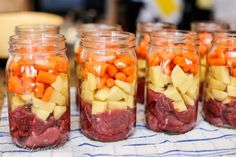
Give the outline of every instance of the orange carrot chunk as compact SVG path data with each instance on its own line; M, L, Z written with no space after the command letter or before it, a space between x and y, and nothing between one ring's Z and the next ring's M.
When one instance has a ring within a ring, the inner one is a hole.
M100 89L104 88L106 83L107 78L105 77L102 78L98 81L97 88Z
M127 54L124 54L121 58L117 59L114 61L114 65L119 69L125 68L127 66L131 65L133 63L133 59L131 55Z
M45 88L45 85L42 83L37 83L35 91L35 97L40 98L43 96Z
M114 84L114 80L110 78L106 80L106 83L107 87L111 88Z
M102 77L104 76L108 67L108 64L106 63L94 62L90 62L86 64L85 63L85 68L87 68L88 72L90 72L97 76Z
M127 76L132 75L135 71L135 67L133 66L129 66L127 67L122 70Z
M213 59L208 59L208 63L209 65L220 66L224 66L226 64L226 60L221 58L211 58Z
M236 77L236 69L235 67L232 71L232 76L235 77Z
M50 84L52 84L56 79L56 75L43 71L39 71L37 78L37 82L45 83Z
M8 81L8 90L11 92L13 92L17 94L23 94L24 90L24 88L23 88L21 80L16 76L13 76L9 78Z
M43 101L48 102L49 101L54 90L52 87L48 87L45 91L42 98Z
M126 80L126 76L125 73L121 72L117 72L119 73L116 73L115 78L118 80L125 81Z
M107 68L107 72L110 77L114 77L118 70L117 69L115 66L110 64Z

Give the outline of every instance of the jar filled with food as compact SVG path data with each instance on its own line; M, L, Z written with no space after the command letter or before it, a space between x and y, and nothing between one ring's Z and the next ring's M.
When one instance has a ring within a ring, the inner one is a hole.
M89 23L87 24L82 24L78 26L77 31L77 40L75 44L74 50L75 54L75 62L76 76L77 80L79 80L80 74L80 66L79 66L81 63L80 52L81 54L82 49L80 45L81 37L84 32L99 31L121 31L122 29L120 25L116 25L102 24ZM76 88L76 101L77 107L79 104L79 88L79 84L77 81Z
M137 95L137 101L140 103L144 103L145 84L146 68L146 56L148 49L148 44L150 40L149 33L151 33L153 31L158 31L166 29L176 29L176 26L172 24L166 23L154 22L156 23L149 23L139 22L137 23L136 42L136 52L138 60L138 76Z
M148 68L147 73L146 97L145 110L147 126L149 129L160 132L173 133L184 133L192 129L195 125L197 117L198 98L199 90L199 57L197 53L196 41L197 37L194 32L175 30L168 30L170 31L154 32L150 34L150 45L149 52L147 56L147 64Z
M229 25L223 23L209 22L193 22L191 25L191 30L197 33L198 35L199 40L199 45L198 49L200 56L201 60L200 73L200 91L199 100L203 101L202 100L204 92L203 91L205 78L206 68L206 55L211 47L212 45L212 33L217 32L215 31L220 31L229 29Z
M80 124L83 134L90 138L90 139L107 142L122 140L127 138L133 134L136 120L136 105L135 101L136 93L136 85L137 59L134 51L135 37L132 33L115 31L95 31L97 32L84 33L81 40L82 51L81 54L82 63L80 64L81 68L80 73L80 84L79 82L80 90Z
M7 89L9 112L9 122L10 132L13 142L17 145L21 147L33 149L36 148L55 147L63 144L69 139L70 123L70 114L69 91L69 67L68 60L65 54L66 49L65 46L65 39L63 35L58 34L36 33L21 35L18 34L10 37L10 49L9 47L10 56L8 60L6 68L7 84Z
M205 93L204 101L203 106L203 115L206 121L214 125L224 127L236 128L236 32L217 32L219 33L214 33L213 38L213 46L207 55L207 62L206 77L204 93Z

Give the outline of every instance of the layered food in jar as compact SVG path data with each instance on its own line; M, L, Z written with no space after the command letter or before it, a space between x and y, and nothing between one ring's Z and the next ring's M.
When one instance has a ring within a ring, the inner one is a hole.
M64 36L57 34L53 35L49 34L35 34L29 37L16 35L10 38L10 57L8 61L6 69L7 81L7 88L9 112L9 122L10 132L13 142L20 147L31 148L54 147L64 144L68 139L70 127L69 87L69 67L67 58L65 54L65 47Z
M195 44L196 40L196 34L192 32L182 31L176 31L155 32L151 33L150 47L147 60L148 62L148 67L146 91L146 96L145 111L147 127L152 130L160 132L175 133L184 133L192 129L195 125L197 116L197 112L199 88L199 57L197 53Z
M236 82L235 58L236 54L236 36L235 32L224 32L226 33L220 32L222 33L214 33L214 39L213 46L207 56L207 67L205 88L204 92L205 94L203 108L203 115L205 119L210 123L217 126L236 128Z
M136 107L135 103L136 89L136 74L137 70L136 66L137 62L134 51L134 41L135 39L133 34L125 32L106 32L102 31L98 32L87 33L82 40L82 46L83 50L81 54L81 57L83 61L81 65L80 76L80 122L82 133L91 139L95 140L108 142L122 140L133 134L136 118Z
M137 30L136 37L137 35L136 42L136 52L138 60L138 78L137 97L137 101L140 103L144 103L145 87L146 66L146 57L148 50L148 44L150 40L149 33L151 33L153 31L158 31L166 29L176 29L176 26L172 24L166 23L154 22L156 23L150 23L138 22L137 25Z
M195 22L191 24L191 30L197 32L199 40L198 52L199 52L201 60L200 73L200 96L199 98L202 102L203 97L204 91L203 92L205 78L206 68L206 56L212 46L212 33L219 31L225 30L229 29L229 26L227 24L212 22Z
M79 87L80 69L80 64L82 64L81 54L82 50L80 43L82 34L85 32L97 31L101 30L102 31L121 31L122 29L120 25L115 25L101 24L89 23L87 24L82 24L78 26L77 31L77 40L74 47L75 57L75 62L76 76L77 80L76 89L76 101L77 107L79 104L79 97L80 99L79 92L80 94Z

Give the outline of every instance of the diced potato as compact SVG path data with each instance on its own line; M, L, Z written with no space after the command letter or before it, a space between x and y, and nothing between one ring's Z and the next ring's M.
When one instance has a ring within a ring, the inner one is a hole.
M201 65L206 65L206 57L204 56L201 60Z
M60 93L55 90L54 90L49 101L50 102L55 103L62 106L64 105L68 105L66 103L66 97Z
M132 90L132 85L126 82L118 80L115 80L115 85L124 91L128 94L131 94Z
M206 88L205 91L204 95L205 93L204 98L204 99L209 100L210 99L214 99L214 97L212 95L211 89L210 88Z
M193 79L193 75L191 74L189 75L188 75L185 77L184 84L182 84L182 85L177 87L180 91L182 93L186 93L188 89L192 86L194 80Z
M56 120L61 118L61 116L63 116L67 109L67 107L65 106L55 106L53 113L54 117Z
M192 85L191 85L187 91L187 93L186 94L191 97L191 98L196 99L199 94L199 76L194 76Z
M170 76L163 74L163 78L164 84L165 85L172 83L171 78Z
M31 109L32 113L33 113L39 118L45 121L46 121L51 112L49 112L45 110L38 108L34 106L33 105Z
M228 85L227 87L227 91L229 96L236 97L236 87L235 87Z
M215 99L219 101L223 101L224 99L228 97L228 93L218 90L214 89L210 90L212 91L212 95Z
M172 71L171 75L171 79L175 88L176 87L179 89L183 88L181 87L184 86L186 82L187 76L183 70L178 66L180 65L176 65Z
M109 88L104 88L100 89L96 92L95 97L95 98L99 100L104 101L108 98L110 90Z
M53 112L54 109L56 105L57 104L49 102L47 103L37 98L33 97L33 106L40 109L44 110L50 113Z
M200 76L200 80L202 83L205 79L205 76L206 70L205 66L201 66L201 68L200 72L201 72Z
M141 78L145 77L146 75L145 71L143 70L138 70L138 77Z
M231 102L233 98L233 97L228 96L228 97L224 99L222 103L225 104L227 104Z
M94 99L94 91L87 90L83 90L83 88L81 92L81 97L83 100L84 101L91 104Z
M165 96L171 100L174 101L178 101L182 100L181 96L175 87L171 86L170 85L167 89L167 90L164 91Z
M118 87L117 86L113 86L110 90L109 96L109 100L116 101L123 100L121 99L126 99L128 95L122 90Z
M174 109L179 112L182 112L187 110L187 108L184 102L185 101L180 100L180 101L173 102Z
M194 99L189 96L185 94L181 94L182 97L186 105L194 106L195 102Z
M21 98L27 103L28 103L32 102L33 96L34 98L34 93L29 93L31 94L20 95Z
M108 109L112 110L115 109L127 109L128 104L127 103L126 101L109 101L108 104Z
M163 93L164 92L164 88L154 86L153 84L149 83L148 86L148 88L152 90L157 93Z
M231 77L230 75L230 85L234 87L236 87L236 77Z
M127 106L131 108L135 107L134 106L134 102L135 104L134 100L134 96L130 95L126 98L125 102L126 101L127 102Z
M209 88L215 89L223 91L226 89L226 84L211 77L208 77L209 84Z
M93 90L97 89L98 78L94 75L91 73L87 73L88 87L86 87L90 89L88 90Z
M17 95L16 95L12 97L11 100L11 111L14 111L16 108L21 107L25 105L25 101L20 97Z
M212 73L215 79L216 79L224 83L228 84L230 83L229 74L229 69L225 66L210 66L209 69Z
M92 101L92 114L102 113L102 112L106 111L107 107L107 102L105 101L106 102L100 101Z
M142 59L138 59L138 69L145 69L146 67L146 60Z
M162 70L160 66L153 66L149 67L149 78L150 80L153 85L160 88L164 87L164 83Z
M69 82L68 84L68 78L67 74L61 73L61 74L57 76L56 81L51 85L56 91L61 93L62 94L67 97L68 95L69 90L68 86Z

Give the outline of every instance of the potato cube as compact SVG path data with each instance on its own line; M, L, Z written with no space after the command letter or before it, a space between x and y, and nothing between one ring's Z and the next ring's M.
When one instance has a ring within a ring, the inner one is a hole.
M138 59L138 69L145 69L146 67L146 60L144 59Z
M54 90L49 101L50 102L55 103L62 106L64 105L68 105L66 103L66 97L60 93L55 90Z
M146 74L144 70L138 70L138 78L142 78L146 76Z
M215 89L223 91L226 89L226 84L211 77L208 77L209 84L209 88Z
M91 104L94 99L94 91L87 90L83 90L83 88L81 92L81 97L83 100L84 101Z
M55 106L53 113L54 117L56 120L61 118L61 116L63 116L67 109L67 107L65 106Z
M41 100L37 98L33 97L33 106L40 109L47 111L50 113L53 112L54 109L56 105L55 103L48 102L48 103Z
M181 89L183 85L185 85L187 77L187 76L183 70L178 66L180 65L176 65L172 71L171 75L171 79L175 88L176 87L179 89Z
M228 84L230 83L229 72L229 68L228 68L225 66L210 66L209 69L212 73L215 79L216 79L224 83Z
M165 96L171 100L174 101L178 101L182 100L182 99L180 94L175 87L171 86L170 85L167 89L167 90L164 91Z
M105 101L106 102L100 101L93 101L92 104L92 114L102 113L102 112L106 111L107 107L107 102Z
M128 95L122 90L118 87L117 86L113 86L110 90L109 96L109 100L116 101L124 99L126 99Z
M157 87L161 88L164 87L163 73L161 67L159 66L153 66L149 67L149 78L152 84Z
M124 91L128 94L131 94L132 90L132 85L126 82L118 80L115 80L115 85Z
M163 93L164 92L164 88L154 86L152 83L149 83L148 86L148 88L152 90L157 93Z
M127 102L127 106L131 108L133 108L135 104L134 97L135 96L129 95L126 99L125 101Z
M126 101L109 101L108 104L108 109L112 110L115 109L127 109L128 104L127 103Z
M194 106L195 102L194 99L189 96L185 94L181 94L182 97L186 105Z
M236 87L235 87L228 85L227 87L227 91L229 96L236 97Z
M173 102L174 109L179 112L182 112L187 110L187 108L184 102L185 101L180 100L180 101Z
M88 87L86 87L90 89L88 90L92 90L90 91L95 90L97 89L98 78L96 76L91 73L87 73Z
M34 93L29 93L31 94L20 95L21 98L27 103L31 103L34 96Z
M96 92L95 97L97 99L103 101L105 101L108 97L110 91L109 88L104 88L100 89Z
M231 77L230 75L230 85L234 87L236 87L236 77Z
M31 109L32 113L33 113L39 118L45 121L46 121L51 112L49 112L45 110L38 108L34 106L33 105Z
M16 108L21 107L25 105L25 101L20 97L17 95L16 95L12 97L11 100L11 111L14 111Z
M223 101L224 99L228 97L228 93L218 90L214 89L210 90L212 91L212 95L215 99L219 101Z

